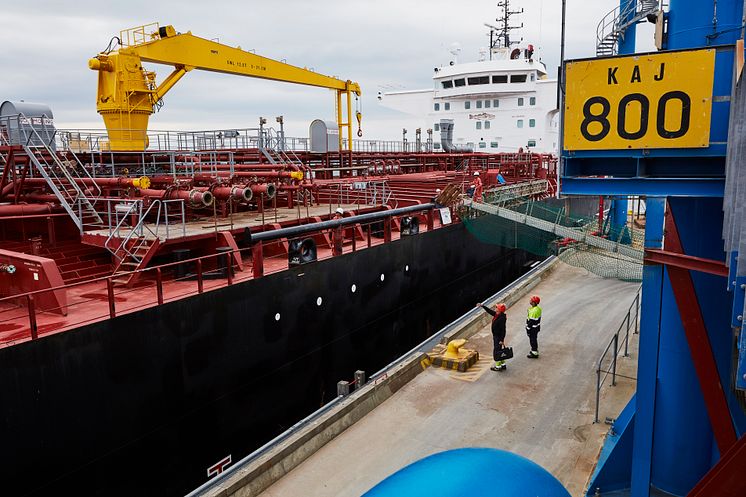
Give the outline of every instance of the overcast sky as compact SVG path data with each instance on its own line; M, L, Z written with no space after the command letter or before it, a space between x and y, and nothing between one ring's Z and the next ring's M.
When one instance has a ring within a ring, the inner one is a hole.
M362 89L363 128L366 139L398 139L409 116L378 106L376 96L378 90L431 88L432 68L449 62L448 46L457 41L462 47L460 62L476 60L479 48L489 45L485 22L493 23L497 14L496 0L427 1L381 0L294 0L148 1L107 2L84 0L69 2L27 0L22 2L4 2L0 25L0 100L21 100L47 103L52 107L58 128L104 128L95 110L96 73L87 68L88 59L104 49L111 38L123 29L154 22L227 44L300 66L312 67L318 72L360 82ZM333 118L333 96L328 90L193 70L166 95L164 108L151 118L151 129L203 129L255 127L259 116L285 116L289 136L306 136L309 122L315 118ZM512 9L526 9L521 19L525 27L516 34L536 46L553 76L559 61L561 0L513 0ZM618 0L568 0L567 58L593 56L597 22L617 4ZM170 72L168 67L153 65L160 81ZM638 45L648 42L649 30L638 34Z

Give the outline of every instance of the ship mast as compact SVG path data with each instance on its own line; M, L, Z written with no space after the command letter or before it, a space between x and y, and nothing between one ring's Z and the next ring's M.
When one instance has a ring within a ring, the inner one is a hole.
M514 11L510 10L509 0L502 0L497 3L497 7L502 10L496 20L497 26L485 23L486 27L490 28L490 60L492 60L493 52L499 48L509 48L520 41L510 41L510 31L523 28L523 23L518 26L510 26L510 20L512 16L524 13L523 7L520 11Z

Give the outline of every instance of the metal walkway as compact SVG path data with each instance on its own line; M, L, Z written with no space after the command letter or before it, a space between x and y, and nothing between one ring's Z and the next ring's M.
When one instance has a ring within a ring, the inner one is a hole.
M568 238L605 251L641 261L643 257L643 251L624 244L601 237L589 234L579 229L571 228L522 213L506 208L484 203L474 202L469 199L464 199L464 205L475 210L496 216L532 227L555 235L564 238Z

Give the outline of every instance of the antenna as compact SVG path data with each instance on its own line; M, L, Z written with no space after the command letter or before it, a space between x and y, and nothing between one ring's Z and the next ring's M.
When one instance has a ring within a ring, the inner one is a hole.
M523 28L523 23L519 26L511 26L510 21L511 17L523 13L524 9L522 8L518 11L510 11L509 0L501 0L496 4L501 11L500 15L496 18L497 26L489 24L484 25L490 29L490 60L492 56L493 49L502 47L508 48L518 43L510 40L510 31Z

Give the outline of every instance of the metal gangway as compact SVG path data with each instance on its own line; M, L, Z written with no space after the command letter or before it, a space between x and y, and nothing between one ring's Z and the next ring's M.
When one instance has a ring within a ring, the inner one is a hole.
M612 240L585 232L580 228L567 227L555 222L549 221L500 206L479 202L475 202L467 198L464 202L464 206L479 211L529 226L554 235L558 237L570 239L588 246L597 248L609 253L618 254L633 260L642 261L643 257L643 250Z

